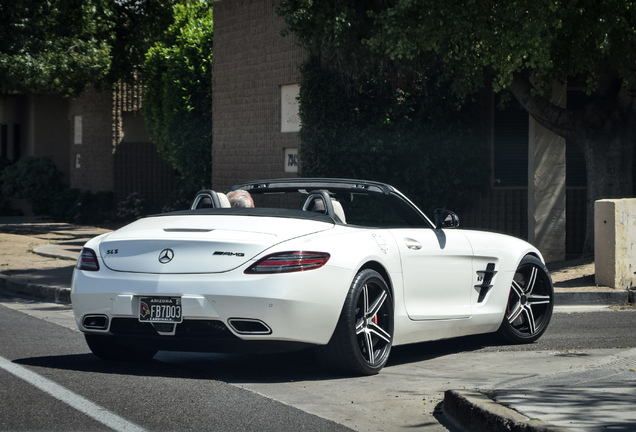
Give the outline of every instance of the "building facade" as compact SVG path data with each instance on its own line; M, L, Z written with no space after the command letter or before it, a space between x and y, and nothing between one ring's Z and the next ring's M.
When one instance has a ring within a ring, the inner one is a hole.
M70 102L69 115L72 143L69 156L70 172L70 186L92 191L114 191L115 202L123 201L130 193L135 193L149 203L159 206L169 200L171 195L175 191L176 175L170 166L162 160L150 139L144 118L141 113L141 86L122 84L117 85L112 91L98 91L94 89L88 89Z
M14 162L24 157L30 156L51 158L63 175L63 182L70 187L93 192L107 191L114 193L114 205L134 191L149 204L159 207L167 202L176 188L176 172L161 159L149 137L145 122L140 112L141 104L140 87L121 84L112 89L97 90L91 87L77 97L65 97L58 95L40 95L8 94L0 97L0 156Z
M259 178L272 178L296 176L298 148L300 144L297 134L300 126L297 114L297 100L299 76L298 67L305 58L305 53L296 45L292 36L281 37L285 22L276 15L272 1L221 0L214 3L213 108L212 187L220 191L238 182Z
M214 6L213 112L213 188L223 190L233 184L250 179L295 176L293 163L297 163L297 150L300 146L294 119L294 85L300 82L298 68L306 56L291 36L280 36L285 22L275 13L275 4L270 0L218 0ZM564 260L568 254L580 253L585 226L585 185L570 186L566 183L568 154L564 140L538 125L521 109L501 111L496 108L493 95L489 94L481 102L486 133L481 144L490 155L491 185L476 197L474 206L460 215L464 227L497 231L527 239L538 246L548 261ZM566 104L566 89L557 89L560 104Z

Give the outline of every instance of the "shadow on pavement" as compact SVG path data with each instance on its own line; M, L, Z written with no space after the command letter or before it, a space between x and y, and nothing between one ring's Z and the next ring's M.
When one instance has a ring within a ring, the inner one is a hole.
M211 379L224 381L230 383L275 383L340 379L346 379L352 377L333 374L324 370L316 360L311 349L302 351L268 354L229 354L177 352L161 351L152 360L144 362L122 362L102 360L90 353L82 354L26 358L15 360L18 364L40 367L98 373L143 376L156 376L195 379ZM428 360L465 351L482 349L487 338L472 337L422 343L394 348L386 368L403 364Z

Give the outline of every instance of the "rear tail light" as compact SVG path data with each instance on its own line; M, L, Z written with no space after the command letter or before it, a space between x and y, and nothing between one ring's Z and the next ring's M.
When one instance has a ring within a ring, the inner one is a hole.
M99 271L99 264L95 252L91 249L87 248L83 248L80 253L77 263L76 267L78 270L91 271Z
M330 256L328 253L314 252L295 251L293 252L285 252L268 255L251 266L243 273L248 274L267 274L284 273L304 271L317 269L321 267L329 260Z

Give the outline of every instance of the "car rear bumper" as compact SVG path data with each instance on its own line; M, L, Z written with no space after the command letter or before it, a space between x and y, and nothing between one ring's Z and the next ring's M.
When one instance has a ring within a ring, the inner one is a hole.
M351 276L349 270L325 266L315 271L266 275L245 275L240 270L219 274L164 275L116 272L103 268L97 272L74 270L71 297L75 318L80 331L88 333L115 334L122 337L135 339L140 343L144 340L160 349L185 349L189 351L230 351L243 350L223 347L241 346L248 342L267 342L273 346L277 343L326 344L333 333L349 288ZM181 299L183 322L173 328L139 321L140 298L147 296L177 297ZM174 346L182 348L162 348Z

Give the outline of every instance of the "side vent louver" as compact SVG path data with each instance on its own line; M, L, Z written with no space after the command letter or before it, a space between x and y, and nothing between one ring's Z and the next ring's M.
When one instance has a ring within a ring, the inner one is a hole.
M492 280L497 272L495 269L495 263L488 263L486 270L481 271L477 271L478 279L479 284L474 286L479 290L478 304L482 302L492 287Z

